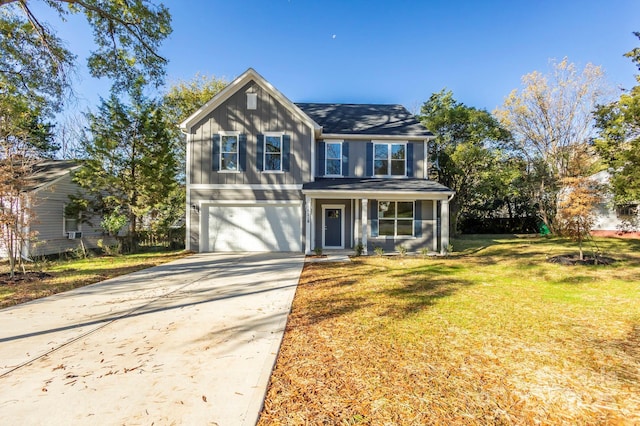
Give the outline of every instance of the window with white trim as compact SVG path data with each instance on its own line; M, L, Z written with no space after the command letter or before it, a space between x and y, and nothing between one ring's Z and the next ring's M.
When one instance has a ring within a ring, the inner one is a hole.
M282 133L265 133L264 138L264 171L282 171Z
M239 132L220 132L220 171L238 171L239 151Z
M63 235L67 235L70 232L76 232L80 230L79 223L79 214L76 216L71 216L67 214L67 205L63 204L62 208L63 214Z
M406 143L374 143L373 161L374 163L374 175L379 176L406 176L407 147Z
M325 162L325 176L342 176L342 142L326 142L325 149L326 149Z
M414 236L414 201L378 201L378 236Z

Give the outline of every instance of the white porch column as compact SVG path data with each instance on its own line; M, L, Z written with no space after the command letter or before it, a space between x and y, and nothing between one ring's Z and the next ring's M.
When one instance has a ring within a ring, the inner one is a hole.
M441 200L441 213L440 211L441 219L441 254L447 254L449 250L449 199Z
M358 199L356 199L354 203L355 207L354 218L355 218L354 223L354 244L357 244L359 239L360 239L360 231L361 227L360 222L360 203Z
M363 254L366 255L368 254L367 245L367 237L368 231L367 233L368 223L367 215L368 209L368 199L364 198L366 199L362 199L361 221L362 227L361 239L362 239L363 250Z
M312 236L313 218L312 203L312 199L308 194L305 198L305 254L309 255L312 254L313 247L312 246Z

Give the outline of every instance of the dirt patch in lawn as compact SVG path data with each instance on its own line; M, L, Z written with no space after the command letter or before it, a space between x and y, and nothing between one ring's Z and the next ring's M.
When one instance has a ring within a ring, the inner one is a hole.
M579 255L559 255L551 257L547 260L550 263L565 265L610 265L616 262L616 260L610 257L602 256L583 256L583 259L580 259Z
M38 282L51 277L54 275L44 272L27 272L25 273L16 273L13 277L8 273L0 274L0 286L13 286L22 285L27 283L31 283L35 281Z

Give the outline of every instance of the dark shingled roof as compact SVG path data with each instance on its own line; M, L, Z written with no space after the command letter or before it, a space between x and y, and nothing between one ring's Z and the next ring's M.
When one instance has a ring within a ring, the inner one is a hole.
M355 104L295 103L299 108L319 125L323 127L323 134L348 134L424 137L433 136L403 105Z
M78 162L74 160L43 160L33 165L32 173L28 180L28 184L25 189L28 191L35 190L61 177L80 166Z
M391 191L404 192L420 192L431 193L436 192L449 193L453 193L452 190L434 181L421 179L393 179L371 178L319 178L312 182L303 184L303 191L308 190L323 190L346 191L377 192L387 192Z

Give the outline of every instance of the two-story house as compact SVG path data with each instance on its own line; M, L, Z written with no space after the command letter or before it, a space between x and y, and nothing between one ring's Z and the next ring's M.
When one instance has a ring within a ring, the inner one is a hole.
M293 103L254 70L250 68L179 125L186 135L187 249L198 251L283 251L312 253L317 246L326 249L351 249L361 243L365 254L379 245L388 253L401 244L410 251L447 251L449 244L449 221L448 204L454 193L448 188L428 179L427 147L432 135L401 105Z

